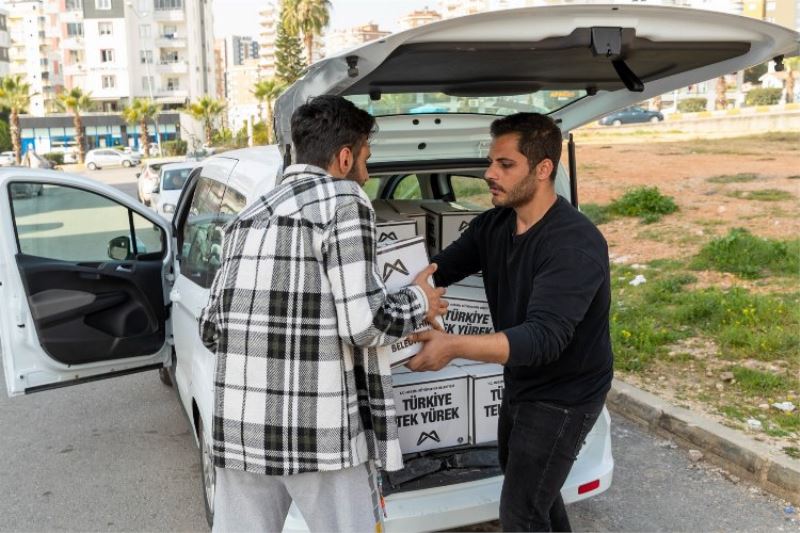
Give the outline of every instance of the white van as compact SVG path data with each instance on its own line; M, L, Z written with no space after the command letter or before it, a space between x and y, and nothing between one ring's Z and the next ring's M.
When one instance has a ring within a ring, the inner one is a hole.
M343 94L378 116L379 130L373 143L371 196L379 198L408 197L453 200L474 191L486 166L490 122L499 114L528 110L551 113L565 132L646 98L797 52L798 33L762 21L714 13L655 7L581 5L502 11L449 20L400 33L313 65L303 79L289 89L276 104L278 147L253 148L212 156L191 172L171 223L119 191L86 178L52 171L21 168L0 169L0 297L8 310L0 315L0 333L7 390L13 396L146 370L167 369L195 432L202 459L206 505L209 520L213 511L214 473L209 452L214 357L201 343L196 324L221 255L222 224L278 182L285 161L291 159L289 116L311 94ZM489 443L407 455L405 472L387 482L387 531L448 529L497 518L501 482L494 446ZM613 470L608 412L603 410L561 492L568 503L596 495L609 488ZM574 144L569 145L570 174L560 167L556 191L577 205ZM23 197L12 193L21 185L42 185L41 196ZM301 515L292 507L285 529L304 529Z

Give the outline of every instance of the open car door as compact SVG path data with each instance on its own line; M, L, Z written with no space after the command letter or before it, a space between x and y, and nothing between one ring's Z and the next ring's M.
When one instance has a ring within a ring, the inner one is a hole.
M0 312L0 338L7 392L11 396L162 367L171 359L171 349L167 279L172 275L172 231L169 223L122 192L89 179L54 171L13 168L0 171L0 299L4 308Z

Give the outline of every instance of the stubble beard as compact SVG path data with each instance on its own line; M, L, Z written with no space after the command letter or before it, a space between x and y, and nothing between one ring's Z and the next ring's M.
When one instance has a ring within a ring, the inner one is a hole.
M535 196L538 188L534 175L529 175L518 183L515 187L506 192L506 198L502 200L497 197L492 196L492 202L496 207L511 208L517 208L530 202Z

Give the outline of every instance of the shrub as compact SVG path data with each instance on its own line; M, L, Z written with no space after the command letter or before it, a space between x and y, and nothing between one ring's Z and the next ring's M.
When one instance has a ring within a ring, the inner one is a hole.
M684 113L701 112L706 110L707 100L706 98L697 97L693 98L689 98L679 101L677 107L678 111Z
M64 153L60 152L50 152L43 154L43 157L55 165L64 165Z
M747 94L745 100L745 105L749 106L768 105L776 105L780 100L782 89L778 88L753 88Z
M609 206L609 213L624 216L639 216L645 224L659 221L662 215L673 213L679 209L672 198L667 196L662 195L657 187L637 187L639 188L630 189L620 198L612 202Z
M607 223L612 219L608 206L590 203L581 204L580 211L596 225Z
M162 142L162 150L164 156L179 156L186 155L188 146L187 142L183 140L177 140L173 141L168 141Z
M743 228L734 228L726 236L715 239L708 243L693 260L691 264L692 268L701 269L712 269L720 271L733 273L745 278L753 279L762 277L765 271L790 275L800 273L800 240L790 241L777 241L754 236L747 230Z

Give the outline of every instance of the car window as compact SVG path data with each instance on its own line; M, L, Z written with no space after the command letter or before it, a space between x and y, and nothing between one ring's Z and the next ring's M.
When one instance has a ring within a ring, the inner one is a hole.
M18 250L23 254L65 261L80 262L102 262L111 259L133 259L136 255L162 253L165 240L162 229L126 207L108 198L88 191L60 185L50 185L32 182L16 182L9 185L15 231L18 238ZM121 237L127 241L128 253L121 256L110 256L113 239L118 249L122 244ZM102 227L98 227L97 220L103 220Z
M492 208L491 198L485 180L479 177L468 176L450 175L450 186L456 202L462 202L488 208Z
M396 199L422 199L422 196L419 179L417 175L407 175L401 179L399 183L395 187L391 195L391 198Z
M180 259L180 270L183 275L204 288L209 288L220 263L222 248L222 227L228 217L220 216L220 211L225 190L224 185L218 181L210 179L201 175L196 186L183 231L182 247ZM231 201L225 209L234 209L236 204Z
M178 169L162 170L162 190L181 190L185 184L193 168L182 168Z

